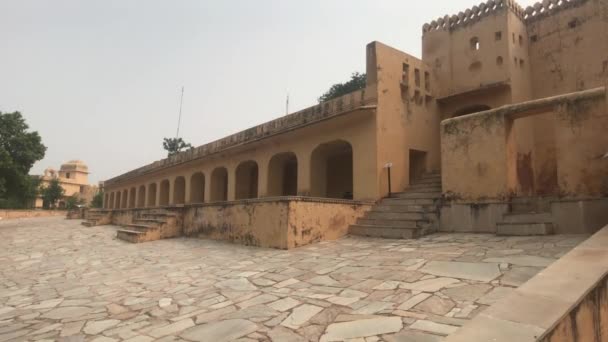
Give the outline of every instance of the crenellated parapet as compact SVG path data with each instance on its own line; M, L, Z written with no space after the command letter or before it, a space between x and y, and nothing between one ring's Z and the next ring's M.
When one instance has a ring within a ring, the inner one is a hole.
M525 22L529 22L541 17L551 15L563 9L570 8L586 2L589 0L544 0L526 8L525 9L513 0L489 0L452 16L447 15L424 25L423 26L423 34L438 30L454 30L472 23L476 22L485 17L507 8Z
M522 7L513 0L489 0L485 2L454 15L451 16L447 15L424 25L423 28L423 34L437 30L453 30L470 24L504 9L509 9L523 20L525 11Z
M587 2L587 0L544 0L526 8L524 14L524 19L528 22L533 21L537 19L551 15L555 13L564 9L574 7Z

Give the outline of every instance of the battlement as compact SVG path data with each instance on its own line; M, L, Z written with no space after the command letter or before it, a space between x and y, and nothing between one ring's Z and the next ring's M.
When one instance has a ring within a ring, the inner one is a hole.
M525 11L519 4L512 0L489 0L485 2L452 16L446 15L443 17L426 24L423 27L423 34L437 30L453 30L478 21L487 16L506 9L510 10L523 20L524 19Z
M536 3L535 5L527 7L525 10L524 19L528 22L554 14L558 11L569 8L575 7L587 2L587 0L546 0Z
M506 9L510 10L523 21L528 22L556 13L558 11L576 6L586 2L588 0L545 0L525 9L513 0L489 0L485 2L452 16L447 15L424 25L423 26L423 34L438 30L454 30L478 21L487 16Z

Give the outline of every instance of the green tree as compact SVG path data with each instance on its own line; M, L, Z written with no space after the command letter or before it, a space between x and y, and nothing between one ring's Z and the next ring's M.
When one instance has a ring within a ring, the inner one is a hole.
M37 132L28 132L29 128L20 112L6 113L0 112L0 207L12 207L21 208L31 206L33 198L35 198L38 187L38 180L31 178L28 174L34 163L44 157L47 148L42 144L40 136Z
M46 187L42 188L41 192L44 203L50 207L48 208L55 208L58 200L60 200L64 195L65 191L61 186L58 179L52 179Z
M351 75L351 79L344 83L338 83L333 85L329 90L319 97L318 102L324 102L336 98L358 90L366 88L366 73L361 74L361 73L356 72Z
M79 197L75 194L73 194L73 195L67 198L66 201L66 209L70 210L75 209L80 205L83 205L85 201L81 198Z
M192 148L191 144L187 143L181 138L164 138L163 144L163 148L168 152L168 156L172 156L179 153L180 152L185 149Z
M104 195L103 191L99 191L101 192L96 193L93 198L91 202L91 207L96 208L101 208L103 207L103 203Z

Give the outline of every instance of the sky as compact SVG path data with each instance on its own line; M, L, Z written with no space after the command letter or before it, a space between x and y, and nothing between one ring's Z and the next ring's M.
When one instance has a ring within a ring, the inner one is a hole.
M47 149L45 158L34 165L31 174L40 174L48 167L57 168L67 160L82 159L89 167L91 184L107 179L165 157L162 140L176 135L181 87L185 88L180 135L184 140L198 146L284 115L287 92L290 99L289 111L293 112L316 104L317 98L333 84L346 81L352 72L365 72L365 47L369 42L379 41L416 56L421 56L421 26L447 14L455 14L480 2L469 0L416 1L396 0L172 0L52 0L0 0L0 112L21 111L32 130L38 131ZM520 5L527 6L535 2L520 0Z

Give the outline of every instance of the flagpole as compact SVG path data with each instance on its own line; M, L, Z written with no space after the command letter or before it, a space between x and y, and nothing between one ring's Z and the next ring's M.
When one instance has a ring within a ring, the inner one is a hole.
M178 121L176 136L176 139L179 138L179 134L181 122L182 112L182 108L184 92L184 86L182 86L181 92L180 103Z

